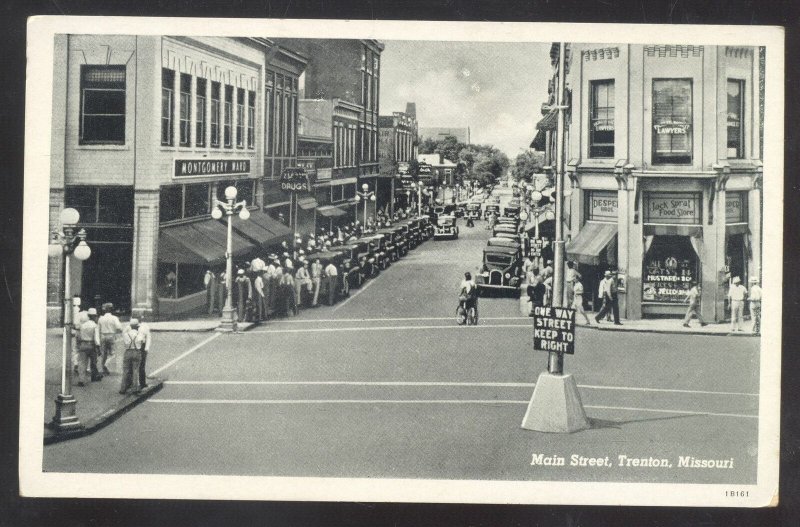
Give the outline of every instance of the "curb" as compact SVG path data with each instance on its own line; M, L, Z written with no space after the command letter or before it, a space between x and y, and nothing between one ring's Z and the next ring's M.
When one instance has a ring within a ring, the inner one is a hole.
M731 332L712 332L687 329L685 330L677 330L661 329L637 328L633 327L629 328L619 328L604 326L597 324L588 325L582 324L576 324L576 327L606 331L650 333L669 334L673 335L678 334L705 336L719 336L742 337L753 337L760 338L760 335L755 335L751 333L745 332L729 333Z
M50 428L49 423L45 423L44 438L44 444L47 445L86 436L91 434L103 428L114 421L145 400L162 389L164 380L156 378L150 378L151 382L146 389L137 394L130 394L126 396L115 405L97 416L92 418L79 429L59 433L54 431Z

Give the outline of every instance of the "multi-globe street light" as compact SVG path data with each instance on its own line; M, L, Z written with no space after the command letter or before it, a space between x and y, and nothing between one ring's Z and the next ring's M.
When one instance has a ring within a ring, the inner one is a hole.
M362 192L356 192L355 200L358 202L364 199L364 219L363 228L366 229L367 219L367 213L368 201L376 201L375 191L369 191L369 186L366 182L362 186Z
M218 331L232 331L234 327L232 301L232 216L238 212L240 220L249 220L250 214L245 200L236 203L237 189L233 185L226 188L224 193L226 201L214 200L214 207L211 214L213 218L218 220L225 216L227 217L226 269L225 280L227 294Z
M54 256L63 255L64 276L63 285L63 330L62 351L61 390L55 401L56 405L55 414L52 421L52 427L59 432L81 428L82 426L76 414L76 400L71 391L72 377L71 352L70 348L72 323L73 305L70 293L70 256L74 256L78 261L86 261L91 255L91 250L86 241L86 231L82 228L75 234L75 229L80 219L79 212L72 208L64 208L60 215L61 230L57 230L52 233L52 239L48 249L49 255Z

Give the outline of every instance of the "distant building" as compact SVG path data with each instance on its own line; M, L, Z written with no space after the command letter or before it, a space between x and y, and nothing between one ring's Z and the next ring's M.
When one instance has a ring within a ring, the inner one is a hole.
M458 142L466 144L471 144L470 135L470 128L440 127L419 127L419 135L420 141L427 139L441 140L448 136L454 136Z
M441 154L435 153L431 154L420 154L416 157L420 163L424 163L430 165L433 173L438 179L439 185L444 186L451 186L456 183L455 178L456 163L443 157Z
M416 113L415 103L407 103L406 112L393 112L391 116L379 116L379 148L380 170L382 177L391 177L392 194L396 199L400 199L405 206L405 196L406 190L401 180L401 176L408 173L408 163L417 158L418 144ZM390 213L394 212L394 200L391 201Z
M391 177L380 177L378 159L378 121L380 92L380 56L385 46L376 40L336 39L312 39L278 38L274 40L287 48L297 50L309 58L304 78L304 97L308 99L339 100L341 105L348 105L359 113L354 128L344 127L342 133L355 135L338 142L354 141L355 149L351 154L355 161L352 166L357 174L359 189L365 182L376 195L377 201L368 203L374 215L375 207L383 207L389 204L391 196Z

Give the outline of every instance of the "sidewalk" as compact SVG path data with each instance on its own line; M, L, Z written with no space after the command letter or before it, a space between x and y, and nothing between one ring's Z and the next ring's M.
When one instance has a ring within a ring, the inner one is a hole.
M57 433L50 428L49 424L55 412L55 399L61 390L62 346L62 330L58 328L47 329L45 374L44 429L44 443L48 444L91 434L110 423L123 414L161 389L162 381L157 378L148 378L148 387L140 393L118 394L121 383L122 348L118 346L113 359L109 361L110 374L105 375L101 381L91 382L83 387L77 386L77 380L73 379L72 393L77 400L76 413L83 427L73 431Z
M708 335L722 335L742 337L757 337L752 332L753 320L745 320L743 326L744 331L736 332L730 332L730 323L709 323L702 328L696 320L692 320L689 328L682 326L682 320L673 318L669 319L663 318L644 319L636 320L621 319L622 326L604 320L597 324L594 319L595 313L586 311L591 323L588 327L581 317L576 317L576 326L604 331L616 331L685 334ZM530 313L531 305L525 292L527 286L523 285L520 296L520 312L526 316Z

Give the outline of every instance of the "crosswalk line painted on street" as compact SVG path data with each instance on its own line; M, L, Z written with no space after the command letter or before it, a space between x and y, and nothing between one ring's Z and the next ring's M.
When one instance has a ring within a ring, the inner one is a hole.
M370 386L433 387L497 387L520 388L534 388L536 383L510 382L471 382L449 381L251 381L229 380L172 380L165 381L164 385L210 385L233 386L241 385L276 386ZM687 394L737 396L759 397L759 393L717 391L621 386L585 385L577 385L581 389L627 391L672 393Z
M174 404L232 405L293 405L362 404L423 405L433 405L437 404L446 405L495 405L499 404L510 405L519 405L528 404L530 400L474 399L449 399L431 400L409 399L170 399L152 398L147 401L151 403ZM679 415L727 417L758 419L757 415L697 411L673 409L658 409L635 407L622 407L586 405L583 408L592 409L649 412Z
M411 321L419 320L423 321L454 320L454 316L448 317L396 317L374 318L350 318L328 319L281 320L277 323L284 324L302 324L325 323L371 322ZM519 317L481 317L481 320L493 320L497 321L512 320L531 320L530 317L517 316Z
M369 326L349 327L311 328L289 329L252 329L240 335L263 334L293 333L353 332L380 331L427 330L443 330L441 329L473 331L481 329L502 328L518 328L531 330L531 325L527 324L480 324L473 326L467 326L457 325L453 316L454 325L428 325L422 326L418 325L406 326Z
M148 375L154 376L168 368L184 358L189 355L193 353L205 345L222 335L222 333L216 332L210 336L188 350L177 357L168 362L164 365L153 371Z

